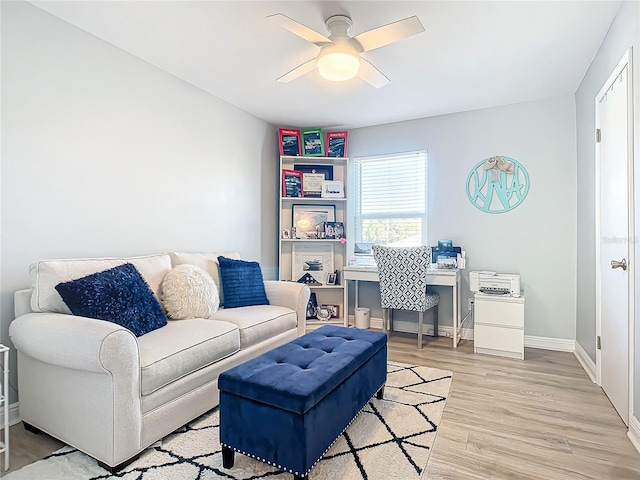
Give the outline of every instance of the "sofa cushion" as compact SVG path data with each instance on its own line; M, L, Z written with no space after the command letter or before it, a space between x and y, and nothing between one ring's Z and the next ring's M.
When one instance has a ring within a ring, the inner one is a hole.
M55 287L71 311L75 315L109 321L127 328L137 336L141 336L167 324L167 318L161 306L151 290L138 271L132 264L127 263L101 272L94 273L68 282L60 283Z
M231 355L240 349L239 327L231 323L206 319L187 319L177 322L170 322L165 326L146 335L138 338L141 370L141 395L147 395L178 379Z
M238 326L240 334L240 348L244 349L289 330L297 328L297 319L296 312L288 308L274 305L262 305L260 306L250 306L219 310L213 319L232 323Z
M218 257L223 256L227 258L237 259L241 258L239 252L211 252L205 253L175 252L171 252L170 254L172 265L175 266L183 264L189 264L198 266L209 273L218 287L220 299L220 306L224 306L224 296L221 287L219 271Z
M194 265L182 264L175 267L167 273L161 284L161 296L162 304L170 318L176 320L191 318L210 318L217 312L220 302L218 292L218 288L210 275L204 270Z
M167 254L154 255L137 257L46 260L36 262L30 265L31 309L35 312L49 312L70 314L71 312L55 288L60 282L65 282L127 263L133 264L140 273L158 299L159 297L160 284L165 275L171 268L171 257Z
M255 305L268 305L269 302L266 295L262 273L260 266L258 262L247 261L231 259L221 256L218 259L220 270L220 277L222 289L225 297L224 308L232 308Z

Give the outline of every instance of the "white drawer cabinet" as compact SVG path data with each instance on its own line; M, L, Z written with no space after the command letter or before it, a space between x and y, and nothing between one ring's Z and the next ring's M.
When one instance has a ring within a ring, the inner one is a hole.
M523 294L519 297L487 295L477 292L474 297L474 353L484 353L520 359L524 359L524 308L525 300Z

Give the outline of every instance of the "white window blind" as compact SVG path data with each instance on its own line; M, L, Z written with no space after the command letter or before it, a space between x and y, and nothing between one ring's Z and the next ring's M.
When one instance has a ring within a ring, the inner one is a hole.
M413 152L371 157L362 157L354 159L356 196L355 203L355 230L357 242L369 242L397 246L414 246L426 244L427 180L426 151Z

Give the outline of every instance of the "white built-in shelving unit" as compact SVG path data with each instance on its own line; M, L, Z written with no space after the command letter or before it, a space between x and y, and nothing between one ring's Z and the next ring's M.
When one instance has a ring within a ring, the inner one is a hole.
M335 221L344 223L346 232L346 214L347 158L337 157L280 156L280 165L279 188L280 193L279 210L279 279L287 281L297 281L299 278L293 278L293 265L296 250L301 246L322 246L325 251L329 246L333 256L333 270L341 271L346 259L346 242L334 239L308 239L284 238L283 233L286 229L292 236L293 209L295 205L302 205L312 207L329 205L335 208ZM295 165L331 167L333 175L333 180L341 180L344 184L344 198L286 197L282 185L282 170L295 170ZM335 324L348 325L344 304L344 283L339 272L338 277L339 285L330 285L310 286L311 291L316 294L318 305L334 305L339 306L339 316L326 321L321 321L311 318L307 318L307 328L312 329L328 323ZM313 270L308 273L313 274Z

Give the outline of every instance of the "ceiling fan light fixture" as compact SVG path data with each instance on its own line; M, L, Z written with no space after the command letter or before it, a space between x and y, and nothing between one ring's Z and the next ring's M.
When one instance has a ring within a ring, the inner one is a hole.
M339 82L348 80L356 76L360 67L360 59L358 54L352 46L347 43L335 43L335 44L324 46L317 60L317 65L320 75L324 78L331 81Z
M357 56L347 53L333 53L318 59L317 65L320 75L327 80L339 82L349 80L357 75L360 65L360 61Z
M389 79L373 65L359 54L380 48L403 39L424 32L424 27L416 15L369 30L352 37L348 35L353 24L350 17L343 15L335 15L326 19L325 24L330 34L328 37L282 14L275 14L267 17L301 38L321 48L319 55L305 62L276 80L285 83L300 77L318 68L319 72L322 77L331 81L339 82L348 80L357 75L361 79L376 88L380 88L389 83Z

